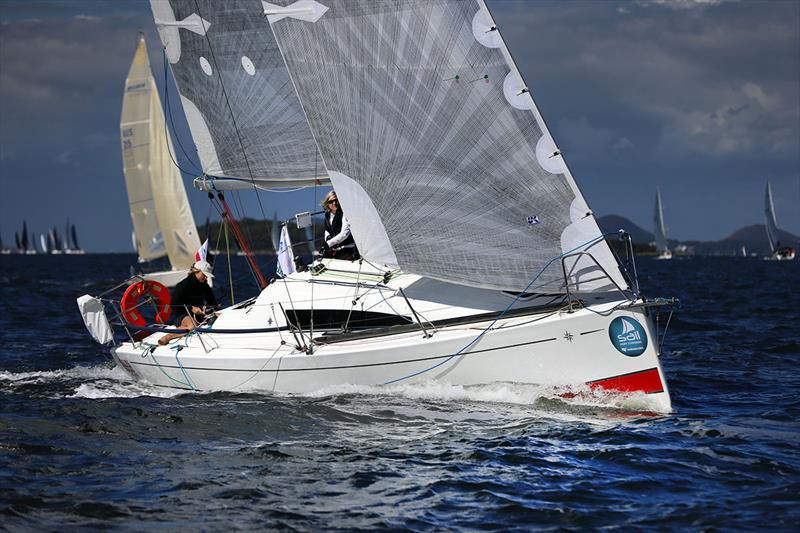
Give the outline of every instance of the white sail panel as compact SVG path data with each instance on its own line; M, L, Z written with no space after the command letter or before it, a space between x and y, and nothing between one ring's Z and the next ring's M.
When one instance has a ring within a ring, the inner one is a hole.
M588 251L622 288L627 286L596 223L539 114L484 3L474 0L326 0L318 2L329 8L313 22L288 15L271 24L324 161L363 256L373 260L396 264L410 272L457 283L519 291L541 270L538 286L560 287L564 282L560 261L550 261L563 253ZM567 267L581 290L601 290L611 285L593 261L585 256L568 261ZM273 2L287 9L296 5L288 0ZM599 241L587 250L586 242ZM359 187L345 186L350 179Z
M765 205L764 209L765 217L765 223L766 231L771 251L773 254L778 247L779 239L777 225L771 188L769 181L767 181L765 193Z
M656 200L654 212L654 238L657 252L664 252L668 250L668 246L665 233L662 204L660 192L657 190Z
M152 77L144 39L140 37L125 84L120 125L124 173L137 252L141 262L166 256L166 249L159 230L149 172L150 160L150 136Z
M200 248L200 241L180 172L173 161L174 151L168 134L159 96L153 79L151 77L150 110L150 176L157 219L172 268L178 270L189 269L195 260L195 252Z
M181 102L206 175L233 179L225 183L225 188L277 187L281 188L311 185L328 181L312 135L271 31L260 0L151 0L151 8L181 96Z

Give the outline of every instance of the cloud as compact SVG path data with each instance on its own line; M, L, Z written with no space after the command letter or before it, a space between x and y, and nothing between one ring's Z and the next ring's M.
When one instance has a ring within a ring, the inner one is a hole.
M644 7L655 6L665 7L677 10L700 9L721 4L725 2L736 2L739 0L637 0L636 3Z
M574 149L575 154L565 153L566 159L578 161L582 159L590 160L605 157L612 151L626 150L633 147L633 143L614 129L606 127L592 125L585 116L575 119L563 119L558 122L558 133L566 140L568 145Z
M515 57L524 57L523 70L534 74L528 82L536 98L539 85L551 83L550 91L559 94L559 100L570 101L560 109L543 102L546 116L551 108L573 121L584 116L591 125L609 124L622 136L636 140L637 152L670 159L690 152L715 157L731 156L757 158L764 154L784 158L797 158L800 151L800 37L796 22L800 16L798 3L769 3L769 10L760 4L713 1L639 2L639 6L660 5L676 9L636 9L636 3L620 6L628 13L620 14L618 5L602 2L577 3L573 11L555 3L551 9L519 10L512 15L525 20L527 34L511 35L522 43L536 42L523 51L514 48ZM686 10L724 3L731 9L717 10L710 17L701 10ZM568 132L586 139L574 123ZM563 39L562 28L570 28L571 39Z
M136 43L136 28L152 26L148 10L133 5L140 11L120 11L99 16L56 11L47 17L37 16L38 20L29 20L28 13L21 8L12 24L0 27L0 117L0 144L11 146L20 156L41 151L44 146L49 153L60 155L50 159L62 165L80 162L92 150L110 146L110 139L117 134L123 84ZM154 46L154 67L160 68L159 46ZM157 39L154 34L150 42L156 43Z

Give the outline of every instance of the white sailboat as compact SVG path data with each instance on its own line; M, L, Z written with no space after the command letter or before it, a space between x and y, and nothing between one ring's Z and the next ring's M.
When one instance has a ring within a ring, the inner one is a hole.
M304 392L337 385L387 385L435 380L456 385L515 382L606 390L641 395L651 409L668 411L672 405L659 358L659 342L651 308L659 303L641 298L634 278L618 264L546 126L483 0L394 1L390 4L359 0L300 0L285 7L256 0L238 3L235 10L210 0L152 0L151 5L205 174L198 184L222 188L285 188L331 182L334 186L363 259L357 262L326 259L274 282L254 298L222 310L215 322L163 347L156 344L163 331L114 345L113 358L133 377L157 386L194 390ZM100 328L85 314L88 328L100 343L110 340L105 324Z
M195 259L194 255L200 244L195 224L179 171L173 163L170 154L174 154L167 130L158 92L152 75L144 37L140 35L125 85L120 126L124 172L134 233L135 247L141 264L167 256L171 267L169 270L145 273L141 276L171 287L184 278Z
M656 250L658 253L656 259L663 260L672 259L672 253L668 245L666 238L662 204L660 190L657 190L654 214L654 233Z
M765 217L765 225L767 236L771 251L771 255L763 258L769 260L794 260L796 253L795 249L789 246L781 246L776 220L773 200L770 182L767 181L765 193L765 205L764 209Z
M78 245L77 234L75 225L70 223L68 218L67 219L64 236L64 246L63 250L64 254L73 255L82 255L86 252Z

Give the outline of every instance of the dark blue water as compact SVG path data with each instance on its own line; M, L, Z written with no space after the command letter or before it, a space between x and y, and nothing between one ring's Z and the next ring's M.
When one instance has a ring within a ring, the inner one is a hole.
M570 403L532 386L502 385L468 388L433 385L392 388L345 388L304 396L275 396L248 394L172 394L130 382L86 334L74 300L84 292L97 293L126 276L132 256L37 257L2 256L0 264L0 530L116 529L123 530L384 529L515 530L590 529L613 526L641 529L795 530L800 522L800 261L782 263L736 258L638 262L642 286L649 296L679 296L685 307L671 322L663 359L676 411L658 417L632 408Z

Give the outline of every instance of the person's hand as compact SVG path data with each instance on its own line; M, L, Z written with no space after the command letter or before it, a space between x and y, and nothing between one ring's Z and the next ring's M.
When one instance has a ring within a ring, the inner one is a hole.
M192 313L197 314L204 314L204 310L201 308L196 306L192 306L191 309Z

